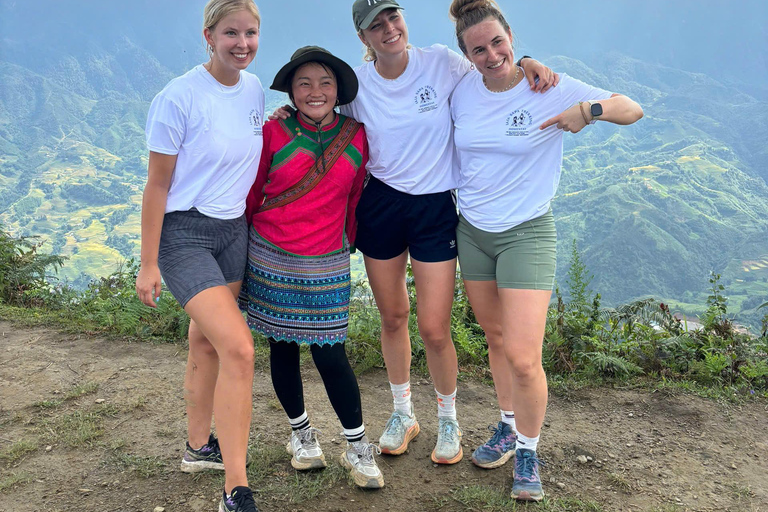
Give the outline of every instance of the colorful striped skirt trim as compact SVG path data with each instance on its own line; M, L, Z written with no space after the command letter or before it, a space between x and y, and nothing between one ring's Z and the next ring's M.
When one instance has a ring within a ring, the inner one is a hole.
M245 303L248 323L254 329L271 338L303 344L327 345L346 341L347 335L351 281L350 272L350 258L348 250L321 256L299 256L288 253L266 241L251 227L249 235L248 264L241 294L241 303Z

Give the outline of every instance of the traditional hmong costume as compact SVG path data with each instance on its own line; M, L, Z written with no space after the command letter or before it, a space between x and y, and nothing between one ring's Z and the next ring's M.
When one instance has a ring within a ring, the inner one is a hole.
M288 119L270 121L263 127L264 145L257 177L247 199L246 215L250 225L248 263L241 298L247 305L248 322L251 327L273 339L308 344L326 345L345 341L347 335L350 289L350 244L354 244L356 227L355 212L366 174L367 144L363 127L350 118L340 115L331 123L318 129L295 114Z

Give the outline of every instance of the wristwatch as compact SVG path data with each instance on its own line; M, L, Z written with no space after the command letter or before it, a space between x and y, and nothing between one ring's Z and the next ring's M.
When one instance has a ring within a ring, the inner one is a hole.
M590 113L592 117L590 124L594 124L603 114L603 110L602 106L599 102L595 101L588 101L590 108Z

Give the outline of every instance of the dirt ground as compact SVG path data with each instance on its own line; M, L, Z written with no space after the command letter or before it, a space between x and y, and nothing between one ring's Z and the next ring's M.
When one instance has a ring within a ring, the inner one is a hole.
M186 355L184 347L130 342L69 335L42 329L22 329L0 320L0 511L161 511L214 511L223 481L219 474L188 475L177 471L186 433L181 389ZM768 511L768 404L754 401L743 407L665 391L600 388L551 395L539 456L547 463L541 472L550 502L517 509L615 511ZM511 485L511 465L495 470L479 470L468 460L472 450L489 436L486 426L497 421L498 412L492 388L478 382L460 382L457 407L464 433L465 459L455 466L437 467L428 459L435 442L436 421L433 389L425 379L415 379L413 395L422 430L403 457L378 457L387 485L380 491L362 491L351 486L336 461L341 450L341 428L324 393L318 375L311 364L304 369L307 408L314 425L323 432L320 439L331 465L324 471L308 475L295 473L283 448L290 429L272 390L269 374L257 369L254 392L252 481L256 481L259 508L264 511L447 510L496 510L492 498L507 496ZM390 412L391 399L383 370L372 370L359 378L368 435L377 438Z

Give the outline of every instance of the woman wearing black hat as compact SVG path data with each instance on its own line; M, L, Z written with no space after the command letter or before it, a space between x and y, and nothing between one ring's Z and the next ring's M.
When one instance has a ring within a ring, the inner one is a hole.
M365 437L359 388L345 352L350 296L350 245L354 244L356 229L355 209L363 187L368 156L366 134L361 124L335 112L334 106L351 102L357 94L358 82L354 71L345 63L320 47L304 47L295 52L290 61L278 73L271 88L288 93L297 111L287 119L270 121L263 127L264 145L257 177L248 197L246 215L250 225L248 260L244 290L249 325L269 338L271 371L274 388L293 430L287 446L293 467L300 470L325 467L326 461L305 410L299 362L299 344L308 344L330 400L342 424L348 444L341 457L342 464L349 469L356 484L361 487L380 488L385 484L374 459L374 448Z

